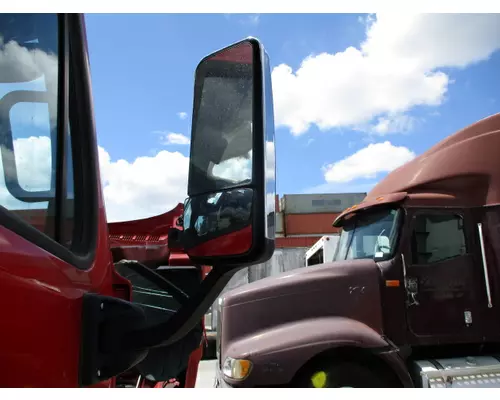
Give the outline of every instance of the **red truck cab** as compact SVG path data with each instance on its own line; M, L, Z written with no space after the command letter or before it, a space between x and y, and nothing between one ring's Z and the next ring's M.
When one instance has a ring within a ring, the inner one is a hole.
M118 377L129 371L160 377L167 362L172 370L182 370L189 356L200 347L203 316L232 275L240 268L267 260L274 250L274 203L265 200L275 193L274 169L274 146L274 122L268 57L259 41L249 38L205 57L196 68L188 188L188 199L172 213L145 220L108 225L99 168L89 63L84 18L78 14L0 14L1 53L0 81L0 300L3 305L0 362L4 367L0 379L0 387L63 387L116 386ZM192 266L210 265L212 269L203 280L200 268L183 280L173 271L160 269L188 262ZM238 175L234 164L246 162L245 176ZM183 214L177 224L173 219L176 212ZM127 243L126 234L135 235L135 239ZM166 306L165 298L176 307Z

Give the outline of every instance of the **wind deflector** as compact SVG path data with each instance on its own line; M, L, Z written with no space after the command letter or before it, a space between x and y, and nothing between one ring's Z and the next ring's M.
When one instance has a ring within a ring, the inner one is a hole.
M407 192L397 192L399 193L394 193L375 197L371 197L370 194L360 203L356 205L350 207L345 210L337 217L333 223L333 227L341 227L343 222L345 218L359 211L390 204L399 203L406 199L407 195Z

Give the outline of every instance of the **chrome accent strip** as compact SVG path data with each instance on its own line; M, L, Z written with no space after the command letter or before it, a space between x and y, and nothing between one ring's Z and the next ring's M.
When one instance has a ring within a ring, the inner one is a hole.
M486 256L484 242L482 226L482 223L478 223L477 225L480 242L482 259L485 282L487 294L488 302L488 308L492 308L493 307L492 302L490 284L489 278L487 261Z

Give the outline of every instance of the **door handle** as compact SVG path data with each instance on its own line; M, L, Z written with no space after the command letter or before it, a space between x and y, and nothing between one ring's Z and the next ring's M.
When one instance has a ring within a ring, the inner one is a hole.
M420 304L419 303L416 297L418 293L418 282L417 278L407 278L405 282L406 289L408 297L408 306L417 306Z

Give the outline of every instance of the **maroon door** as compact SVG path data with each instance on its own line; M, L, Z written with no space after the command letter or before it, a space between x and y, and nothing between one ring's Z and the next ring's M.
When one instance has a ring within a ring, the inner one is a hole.
M404 255L406 275L407 309L407 320L410 337L410 341L429 344L445 338L447 342L475 341L480 339L487 316L488 303L485 289L483 269L477 262L475 230L469 212L462 210L427 209L410 212L410 222L407 233L407 244Z

